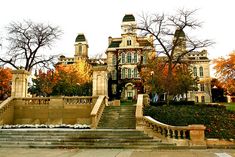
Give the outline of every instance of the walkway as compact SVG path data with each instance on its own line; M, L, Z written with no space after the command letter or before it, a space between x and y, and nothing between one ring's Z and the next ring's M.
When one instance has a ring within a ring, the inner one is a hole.
M187 149L189 150L139 150L107 149L95 149L97 150L91 149L38 149L31 149L11 148L0 148L0 157L157 157L210 157L235 157L235 150L229 149L224 150L222 149L217 149L193 150Z

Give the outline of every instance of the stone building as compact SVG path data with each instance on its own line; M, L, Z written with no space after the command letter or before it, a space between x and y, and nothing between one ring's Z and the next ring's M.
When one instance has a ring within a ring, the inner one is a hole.
M187 55L190 65L190 67L193 73L193 76L198 78L198 83L196 86L198 87L198 91L190 91L188 94L189 100L191 100L197 102L211 102L211 96L212 98L211 89L210 68L209 65L210 60L208 58L208 52L205 50L201 50L203 51L196 52L192 52Z
M138 65L142 64L146 64L147 58L154 54L154 48L153 41L152 37L142 36L138 36L135 29L133 27L135 28L137 24L135 18L132 14L127 14L123 17L121 26L122 32L121 37L115 38L109 37L109 45L106 51L107 58L107 62L108 70L110 74L109 85L111 91L109 96L112 97L124 99L132 99L137 97L137 94L143 91L143 87L140 78L138 70Z
M123 18L121 24L121 28L122 32L120 37L108 37L108 47L106 51L107 58L103 59L89 59L88 54L88 50L89 46L84 34L78 34L75 40L75 52L73 57L60 56L59 61L60 64L70 64L79 63L80 59L86 60L90 65L94 66L98 64L102 64L107 66L108 78L108 91L110 98L123 99L135 99L137 96L137 94L143 92L144 90L138 70L138 67L147 63L148 59L152 57L156 54L156 50L155 50L152 36L142 36L138 35L136 30L134 29L137 25L135 18L132 14L126 14ZM198 87L199 91L190 91L188 94L188 99L197 102L211 102L210 74L208 54L206 50L204 50L200 52L192 52L188 54L184 57L184 60L191 64L189 68L192 69L194 77L197 77L199 81ZM180 32L179 30L176 30L175 35L179 35L180 43L175 49L175 56L179 55L186 50L186 43L185 36L184 32ZM175 40L173 38L173 43Z

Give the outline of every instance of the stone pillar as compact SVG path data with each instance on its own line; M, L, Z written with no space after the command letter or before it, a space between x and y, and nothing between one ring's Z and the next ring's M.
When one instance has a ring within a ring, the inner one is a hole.
M207 128L203 125L189 125L188 128L189 126L190 134L190 145L193 146L206 146L205 137L205 130Z
M93 87L92 85L93 90L93 94L92 94L93 96L104 95L108 96L108 77L107 66L94 66L93 69Z
M11 96L14 97L26 97L28 92L27 89L28 91L28 78L30 74L28 71L21 69L19 70L13 70L12 73L13 74L12 81Z

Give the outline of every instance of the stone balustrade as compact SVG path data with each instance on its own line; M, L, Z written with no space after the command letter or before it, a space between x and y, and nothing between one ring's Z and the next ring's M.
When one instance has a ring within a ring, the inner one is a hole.
M6 100L0 104L0 125L9 124L9 125L18 124L87 124L91 124L91 112L97 100L98 96L85 96L81 97L43 97L25 98L27 97L21 98L17 97L10 98Z
M0 125L11 122L13 119L14 105L12 103L13 98L11 97L10 97L4 101L0 104Z
M93 97L65 97L63 98L64 104L92 104L93 100L92 102Z
M143 107L148 104L146 103L148 98L144 95L140 94L138 96L136 108L136 129L145 131L149 136L151 136L155 138L160 138L165 140L171 143L175 143L176 145L183 146L187 146L204 147L206 146L205 135L204 136L205 128L207 128L203 125L199 125L179 126L173 126L169 125L159 122L152 118L148 116L143 116Z
M99 96L91 112L91 120L92 118L91 128L96 128L102 115L104 109L107 104L107 99L109 99L105 96Z
M44 104L49 104L50 102L50 98L45 97L37 98L39 97L35 98L21 98L23 99L18 98L15 100L20 100L24 102L25 105L34 105L39 104L37 105Z
M159 122L152 118L148 116L144 116L143 119L143 123L144 127L151 128L154 134L155 132L162 137L177 139L189 139L189 127L187 126L173 126L169 125Z

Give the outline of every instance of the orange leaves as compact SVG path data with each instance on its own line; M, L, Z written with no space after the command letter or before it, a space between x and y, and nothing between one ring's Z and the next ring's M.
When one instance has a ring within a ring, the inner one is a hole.
M53 89L53 88L57 83L59 79L58 74L52 70L48 70L45 72L41 72L43 71L39 70L38 78L37 80L39 85L40 83L40 87L39 87L42 92L48 95L50 95L52 93Z
M60 65L56 67L56 71L59 75L59 78L68 82L72 84L84 84L90 81L91 81L91 67L87 62L83 60L79 60L78 63L67 65Z
M11 86L10 84L12 79L11 69L7 68L0 67L0 99L2 99L7 96L10 96Z
M216 74L223 85L223 87L227 89L227 91L231 94L235 94L235 51L233 51L233 52L229 54L228 58L221 57L213 61L215 65L214 68L216 70Z

